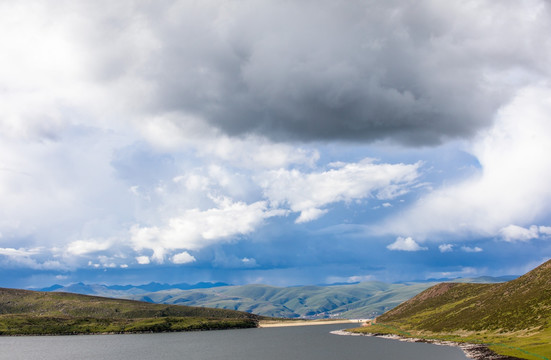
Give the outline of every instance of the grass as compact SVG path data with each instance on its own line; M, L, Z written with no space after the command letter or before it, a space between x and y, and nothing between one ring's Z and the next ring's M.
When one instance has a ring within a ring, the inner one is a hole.
M256 327L256 321L244 319L215 319L187 317L142 318L138 319L75 317L59 317L16 315L1 315L0 320L0 335L39 335L54 334L59 335L82 334L119 333L164 332L242 328Z
M105 333L163 332L256 327L261 317L237 311L173 305L153 304L129 300L114 299L66 293L49 293L12 289L0 289L0 335L82 334Z
M487 284L443 283L430 288L377 318L377 324L352 331L359 332L390 334L427 339L435 339L484 344L497 353L527 359L551 360L551 260L519 278L501 284Z
M264 285L250 285L219 287L207 289L181 290L175 289L136 295L130 297L137 300L146 300L157 303L178 304L230 309L239 310L266 316L277 317L300 318L306 317L315 318L323 318L331 315L346 318L364 318L379 315L433 285L428 283L414 284L387 284L379 282L368 282L359 284L332 286L301 286L284 288Z
M493 351L499 354L516 357L523 359L538 360L551 360L551 329L547 329L543 331L527 331L525 330L513 332L479 331L432 332L409 328L397 323L384 323L348 330L357 333L386 334L391 334L413 338L445 340L466 343L485 344Z

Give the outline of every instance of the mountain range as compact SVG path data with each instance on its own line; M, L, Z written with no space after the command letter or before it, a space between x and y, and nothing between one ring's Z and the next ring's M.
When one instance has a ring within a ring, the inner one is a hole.
M31 288L27 290L51 292L65 292L82 294L87 295L93 295L109 297L124 297L133 294L140 294L154 292L171 289L187 290L194 289L203 289L230 285L228 284L219 282L215 283L209 282L201 282L194 284L182 283L172 284L153 282L141 285L114 285L92 284L87 284L80 282L64 286L57 284L44 288Z
M372 281L363 283L308 286L278 287L258 284L234 286L221 283L176 284L172 285L168 284L152 283L144 285L107 285L78 283L66 286L57 285L39 290L45 291L66 292L137 300L155 303L175 304L237 310L264 316L291 318L373 318L409 299L438 282L410 282L390 284L381 282ZM501 282L511 278L509 277L494 278L490 277L479 277L481 278L457 279L452 280L458 282Z

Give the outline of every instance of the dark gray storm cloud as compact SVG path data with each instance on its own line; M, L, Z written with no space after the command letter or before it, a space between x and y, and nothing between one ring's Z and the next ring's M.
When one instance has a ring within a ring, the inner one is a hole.
M146 27L156 43L138 73L154 87L150 111L160 112L175 111L197 116L229 135L259 134L278 141L293 140L342 140L369 141L388 139L407 145L433 145L451 138L468 137L491 124L495 112L512 94L515 89L547 72L549 51L542 52L540 48L550 46L545 34L549 34L551 20L547 3L540 1L415 1L250 1L180 1L155 3L135 10L140 16L140 25Z

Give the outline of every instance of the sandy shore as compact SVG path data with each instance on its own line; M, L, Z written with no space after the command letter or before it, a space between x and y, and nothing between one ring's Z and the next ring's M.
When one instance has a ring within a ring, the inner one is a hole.
M301 326L324 325L334 324L353 323L360 325L362 324L356 320L337 319L335 320L285 320L281 321L275 320L262 320L258 323L260 328L280 327Z
M479 344L452 342L454 341L433 340L429 339L409 338L403 337L396 335L364 333L354 333L343 330L331 331L331 334L353 336L373 336L390 339L407 342L421 342L444 346L450 346L459 347L465 354L468 358L478 360L523 360L519 358L501 355L497 354L484 345Z

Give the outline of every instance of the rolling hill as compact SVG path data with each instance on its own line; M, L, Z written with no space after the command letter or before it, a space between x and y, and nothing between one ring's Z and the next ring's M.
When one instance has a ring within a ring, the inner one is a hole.
M0 335L15 335L109 333L150 332L199 330L234 328L256 327L260 316L229 310L158 304L154 304L130 300L105 298L85 295L55 292L41 292L26 290L0 288Z
M368 282L354 285L322 286L279 287L263 285L251 285L222 287L211 289L182 291L178 290L168 290L134 296L130 298L157 303L179 304L238 310L266 316L293 318L327 318L331 317L352 318L367 318L384 312L413 296L433 284L387 284L379 282Z
M410 335L417 337L442 338L481 343L490 343L492 350L523 358L536 359L547 359L551 357L551 260L518 278L504 283L491 284L441 283L430 288L377 318L377 324L358 331L369 332L387 332Z
M47 289L51 291L60 291L129 299L157 303L175 304L237 310L265 316L288 318L373 318L409 299L429 287L441 281L440 279L433 282L410 282L391 284L375 281L351 284L342 284L311 286L278 287L265 285L224 286L220 283L202 283L194 285L180 284L172 285L155 283L137 286L125 285L104 285L94 284L90 285L79 283L66 286L54 286ZM504 278L481 277L468 279L453 279L458 282L504 282ZM186 290L185 286L193 286Z
M207 289L197 289L184 291L178 290L166 290L157 292L128 296L127 298L157 303L178 304L238 310L265 316L293 318L308 318L312 319L325 318L373 318L409 299L436 283L425 282L390 284L381 282L372 281L354 284L317 286L277 287L265 285L250 285L219 287ZM483 279L459 279L456 281L501 281L497 278L485 278Z

